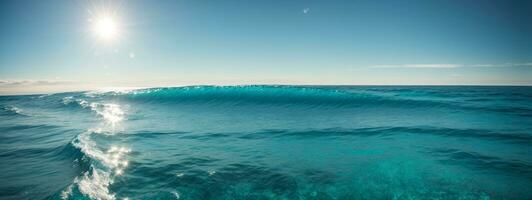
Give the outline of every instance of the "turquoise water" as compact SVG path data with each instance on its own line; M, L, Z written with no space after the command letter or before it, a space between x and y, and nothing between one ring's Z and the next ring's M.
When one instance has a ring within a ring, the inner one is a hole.
M469 87L329 86L325 87L295 86L198 86L194 87L158 88L108 92L85 92L22 96L0 96L0 199L532 199L532 87Z

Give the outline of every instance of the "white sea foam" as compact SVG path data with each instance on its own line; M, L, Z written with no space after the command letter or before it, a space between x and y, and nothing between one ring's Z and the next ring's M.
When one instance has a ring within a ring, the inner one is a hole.
M14 106L7 106L9 107L5 107L5 110L18 114L22 114L22 109L18 108Z
M84 108L88 107L89 105L90 104L86 101L82 99L79 99L75 101L77 102L77 103Z
M102 88L84 93L85 96L90 97L96 97L102 95L115 95L128 94L134 92L135 92L140 89L145 89L149 87L105 87L103 88Z
M106 131L112 134L118 130L118 124L125 119L125 112L123 106L115 103L102 103L94 102L90 103L83 99L76 99L71 96L62 98L63 104L67 105L72 103L76 103L83 108L89 108L93 111L98 115L103 118L104 124L99 126L94 129L106 130L100 132L104 132Z
M92 134L97 134L97 132L90 130L79 135L77 140L72 143L83 152L88 157L102 165L99 169L97 164L91 164L92 173L86 172L82 177L75 180L78 186L79 191L84 194L89 196L92 199L100 199L104 200L115 199L115 195L109 191L109 185L111 185L115 176L122 175L125 169L128 165L128 161L125 156L130 152L130 149L124 147L112 146L106 151L100 149L95 141L91 138Z
M105 171L93 168L92 173L86 172L85 173L82 178L78 180L78 187L80 191L84 194L88 195L91 199L110 200L116 199L115 194L111 193L109 189L109 185L113 183L112 177L111 177L109 172L105 172Z
M38 98L42 98L54 95L55 94L51 93L49 94L44 94L37 97Z
M76 103L82 107L83 108L85 108L89 106L89 104L86 100L80 99L75 99L74 97L70 96L66 97L65 96L62 100L62 102L65 106L66 105L73 103Z
M77 140L73 142L74 146L78 148L87 156L95 160L100 162L108 168L113 169L118 169L123 170L123 168L127 167L128 163L127 158L126 160L125 155L131 151L125 147L120 147L112 146L109 150L105 151L100 150L97 146L96 142L91 139L91 134L95 132L90 130L77 136Z
M66 105L67 105L74 101L74 98L71 96L67 96L69 97L65 97L62 99L62 103Z
M122 175L129 164L126 156L131 150L123 146L112 146L105 148L98 144L94 138L99 134L113 135L116 126L125 119L125 114L120 105L112 103L89 103L83 100L73 100L68 97L65 101L68 103L75 101L83 107L88 107L103 119L104 123L100 124L96 127L78 135L76 140L73 141L73 145L81 150L85 156L89 157L95 163L91 163L91 171L83 173L83 176L77 178L74 182L81 193L92 199L111 200L116 199L115 195L109 190L109 186L113 183L114 177ZM66 197L71 193L67 187Z
M72 189L73 185L72 184L68 186L65 190L61 192L61 199L65 200L69 198L68 197L72 194Z

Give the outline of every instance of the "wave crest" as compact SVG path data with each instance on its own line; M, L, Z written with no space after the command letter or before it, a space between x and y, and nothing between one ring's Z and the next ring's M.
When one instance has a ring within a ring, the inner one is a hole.
M395 98L392 96L384 96L358 91L353 91L341 90L330 87L310 87L288 86L256 85L249 85L245 86L195 86L142 89L127 91L99 93L97 97L103 97L116 98L146 103L162 104L189 104L224 105L253 105L258 104L292 106L309 106L332 107L356 107L379 106L393 107L406 106L439 106L444 104L433 101L423 101ZM95 93L90 95L94 97Z
M75 185L78 191L92 199L112 200L116 198L109 188L116 176L120 176L128 165L128 161L125 156L130 152L130 149L113 145L105 147L101 144L97 143L97 135L110 137L115 134L116 127L125 117L125 112L119 104L113 103L90 103L84 100L68 97L63 99L63 103L67 105L71 103L75 102L84 108L89 108L102 118L103 122L96 127L80 134L72 141L72 145L80 150L90 161L90 169L74 180L73 184L65 189L61 194L62 198L67 199L72 193L72 187Z

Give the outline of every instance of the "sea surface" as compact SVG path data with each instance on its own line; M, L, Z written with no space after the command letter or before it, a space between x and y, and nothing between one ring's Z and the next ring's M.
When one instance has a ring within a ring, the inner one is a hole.
M108 91L92 91L43 95L0 96L0 199L207 199L429 199L532 199L532 87L414 86L258 86L199 86Z

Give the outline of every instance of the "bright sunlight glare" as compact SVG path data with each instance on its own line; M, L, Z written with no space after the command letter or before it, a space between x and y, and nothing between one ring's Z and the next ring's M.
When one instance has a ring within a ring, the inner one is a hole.
M93 32L100 38L106 40L110 40L115 39L119 31L117 22L112 17L108 16L102 16L97 18L93 21Z

